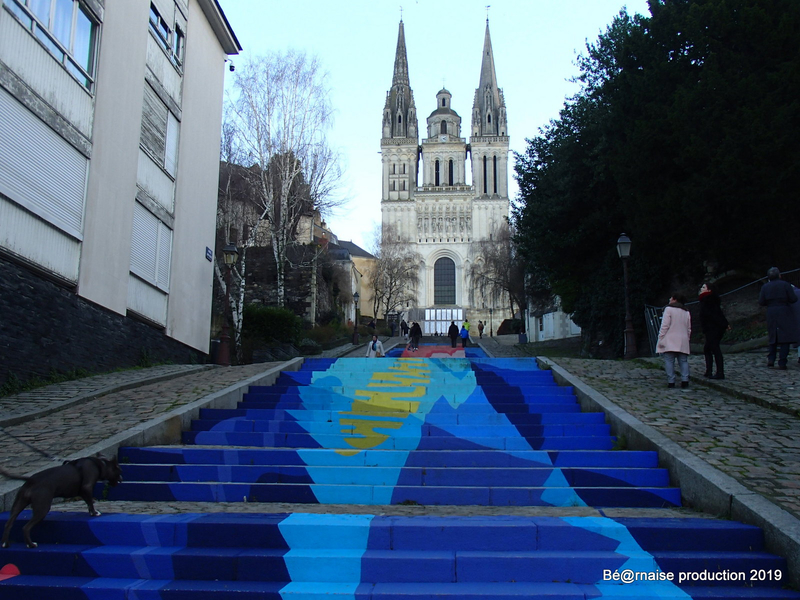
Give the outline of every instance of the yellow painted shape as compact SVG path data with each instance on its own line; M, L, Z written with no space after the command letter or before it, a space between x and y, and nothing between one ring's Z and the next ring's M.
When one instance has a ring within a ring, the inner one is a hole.
M377 447L388 439L391 435L377 432L376 429L398 429L402 427L404 419L418 410L421 402L402 399L407 398L420 398L425 396L426 389L423 384L429 383L430 370L423 359L412 358L396 361L388 370L394 372L382 372L374 373L367 387L413 387L409 392L390 392L367 389L356 391L350 411L340 412L339 422L343 426L342 433L347 432L347 427L351 428L353 435L362 437L346 437L343 441L355 449L336 449L337 453L344 456L353 456L362 450ZM378 416L397 416L400 420L388 420L366 419L361 417ZM350 415L350 418L342 418L342 415Z

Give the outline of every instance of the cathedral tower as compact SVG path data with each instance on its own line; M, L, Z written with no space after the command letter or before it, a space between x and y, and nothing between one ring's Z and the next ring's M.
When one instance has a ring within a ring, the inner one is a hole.
M400 23L392 86L388 93L384 109L381 145L383 174L382 219L384 234L391 231L392 239L420 257L418 276L410 285L414 298L406 317L420 322L425 334L445 333L452 319L459 323L467 317L472 321L487 320L494 308L495 325L507 316L504 298L483 298L471 283L471 273L483 264L482 247L504 223L509 211L508 186L508 159L509 141L506 125L506 110L502 90L498 87L487 20L479 83L474 99L469 142L461 136L461 118L452 106L452 94L444 88L436 94L436 106L427 118L425 135L419 145L415 104L409 80L403 22ZM467 158L471 154L472 182L467 181ZM422 161L421 183L418 179L420 157Z
M382 201L407 201L413 198L413 193L417 183L418 155L418 124L413 94L410 85L403 22L399 23L399 29L392 84L387 94L383 114L383 122L381 148L383 172L382 185Z

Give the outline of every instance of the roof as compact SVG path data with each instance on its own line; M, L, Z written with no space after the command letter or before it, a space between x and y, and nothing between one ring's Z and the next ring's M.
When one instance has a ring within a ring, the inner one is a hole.
M339 240L339 246L348 250L353 257L359 257L370 258L375 259L376 257L371 254L354 243L350 241L345 241Z
M235 55L242 51L241 46L223 11L217 0L197 0L200 6L223 49L227 55Z

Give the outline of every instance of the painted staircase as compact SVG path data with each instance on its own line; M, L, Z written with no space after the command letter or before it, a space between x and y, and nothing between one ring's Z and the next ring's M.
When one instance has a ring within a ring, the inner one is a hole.
M800 598L800 594L784 589L786 561L765 552L759 528L714 519L527 516L384 516L369 514L250 514L106 515L95 518L75 513L53 513L33 531L40 547L31 551L19 543L0 553L0 565L14 563L22 574L0 581L0 598L162 599L337 598L356 599L505 598ZM236 410L204 410L184 437L184 446L121 449L125 483L95 495L109 499L214 502L275 502L377 505L403 504L440 505L660 508L680 505L680 493L657 466L656 453L617 450L601 413L581 413L571 389L556 386L549 371L539 370L534 359L437 359L412 357L397 359L306 360L301 371L286 373L270 388L252 388ZM11 536L19 541L24 513Z

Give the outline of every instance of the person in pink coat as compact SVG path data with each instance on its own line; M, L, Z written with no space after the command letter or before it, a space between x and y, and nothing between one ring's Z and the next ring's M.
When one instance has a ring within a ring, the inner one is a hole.
M690 353L691 318L689 311L685 307L685 296L675 293L670 299L669 305L665 308L660 329L656 351L663 355L668 379L668 388L674 388L676 377L674 363L677 357L681 376L681 388L688 388L689 382L689 370L688 357Z

